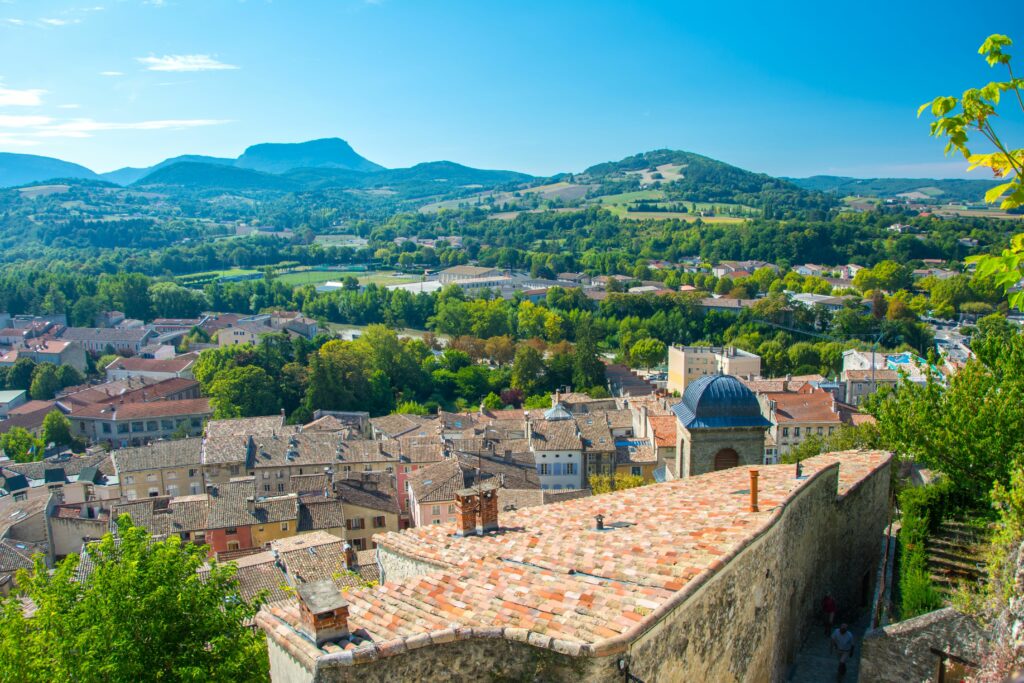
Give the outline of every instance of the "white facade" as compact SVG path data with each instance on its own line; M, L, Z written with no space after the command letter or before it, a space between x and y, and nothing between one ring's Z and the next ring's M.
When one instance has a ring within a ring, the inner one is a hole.
M534 450L534 457L542 490L573 490L583 488L582 459L582 450Z

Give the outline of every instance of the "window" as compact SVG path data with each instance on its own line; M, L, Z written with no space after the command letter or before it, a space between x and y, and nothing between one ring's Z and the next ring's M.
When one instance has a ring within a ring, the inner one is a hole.
M538 473L541 475L549 475L549 467L547 463L543 463L538 466L539 469Z
M788 437L789 435L789 428L787 427L783 427L782 432L783 437Z
M270 484L264 484L263 487L264 492L270 492L271 488Z
M438 505L433 505L431 511L432 515L436 516L441 514L441 507Z
M454 504L450 504L449 506L448 504L448 513L450 514L454 514L455 512L455 506Z
M386 520L385 516L378 516L373 518L373 528L382 528L386 527Z
M238 465L232 465L229 469L231 475L236 475L240 474L240 466Z
M270 473L269 471L265 471L264 470L262 479L269 479L270 477Z
M351 543L356 550L365 550L366 540L362 538L351 539Z
M364 466L364 471L369 472L373 471L373 467L371 464L367 464L365 465Z
M158 430L158 421L147 421L146 426L146 431L154 432Z
M633 466L632 468L631 466L631 475L634 476L642 476L642 471L641 467L637 466Z
M349 465L344 465L343 468L342 468L345 473L351 472L351 466Z
M157 480L157 475L154 473L149 473L151 474L147 474L146 479L148 482L152 482Z
M289 529L289 522L285 521L286 522L281 522L280 526L280 530L283 531L288 531Z
M178 486L174 485L167 486L167 495L172 497L177 496L179 491Z
M284 492L286 486L282 483L278 483L280 484L277 484L277 491L280 492Z
M799 427L795 427L794 430L794 437L799 437L801 428Z
M136 478L132 475L128 475L126 478L125 482L128 484L134 484Z
M176 479L177 477L177 472L173 470L166 472L166 478L169 479Z
M364 518L353 518L346 521L346 527L350 530L360 530L365 528Z
M161 429L165 431L174 431L174 425L173 421L169 420L161 420Z
M156 497L160 495L160 492L158 488L152 487L148 489L148 496L151 497Z
M394 470L393 466L388 465L387 467L386 465L385 471L390 474L394 472Z
M195 429L199 429L202 425L202 421L198 418L192 418L191 421L191 426Z
M565 463L565 474L570 475L574 475L577 473L576 468L576 463Z
M140 432L144 431L144 423L140 421L136 421L131 423L131 432Z
M117 434L124 434L129 433L129 423L119 423L117 426Z
M828 432L830 435L834 433L834 429L836 429L832 426L830 426L828 430Z
M432 524L439 524L442 522L438 519L434 519L432 522Z
M284 470L280 470L276 472L276 478L280 479L285 477L285 472Z
M823 427L820 427L820 425L817 429L817 435L821 436L822 434L823 436Z
M111 425L108 423L103 423L101 426L102 433L106 434L110 434L112 430L111 429ZM84 423L82 425L84 428Z
M237 528L226 528L225 533L228 535L233 535L237 534Z
M403 472L408 473L410 472L410 467L408 466L403 466Z
M235 551L240 549L240 543L237 541L229 541L227 544L227 551Z
M190 468L188 471L188 476L189 478L193 478L197 476L198 474L198 470L194 468Z

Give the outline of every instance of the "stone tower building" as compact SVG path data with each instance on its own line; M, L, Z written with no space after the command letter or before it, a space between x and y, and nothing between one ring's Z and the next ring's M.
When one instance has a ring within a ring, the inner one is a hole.
M703 376L687 385L681 402L671 408L678 419L675 468L678 476L682 478L742 465L763 465L766 429L772 424L762 416L760 405L754 393L736 378L730 375L718 374Z

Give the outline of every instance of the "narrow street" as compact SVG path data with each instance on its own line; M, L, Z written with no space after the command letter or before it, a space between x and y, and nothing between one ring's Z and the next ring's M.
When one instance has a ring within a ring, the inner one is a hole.
M855 637L854 653L847 665L847 672L842 679L838 678L838 656L830 650L830 639L824 635L823 626L819 625L808 635L801 648L788 679L789 683L822 683L830 681L843 681L843 683L855 683L858 679L862 637L868 625L868 615L865 611L865 615L850 625Z

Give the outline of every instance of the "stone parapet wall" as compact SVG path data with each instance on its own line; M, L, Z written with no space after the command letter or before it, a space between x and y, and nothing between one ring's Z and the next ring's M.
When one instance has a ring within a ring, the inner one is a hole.
M900 683L929 680L935 673L938 657L931 652L932 648L972 661L978 662L980 655L980 643L984 642L984 635L973 619L950 608L945 608L907 620L869 631L863 638L860 665L861 679L875 683Z

